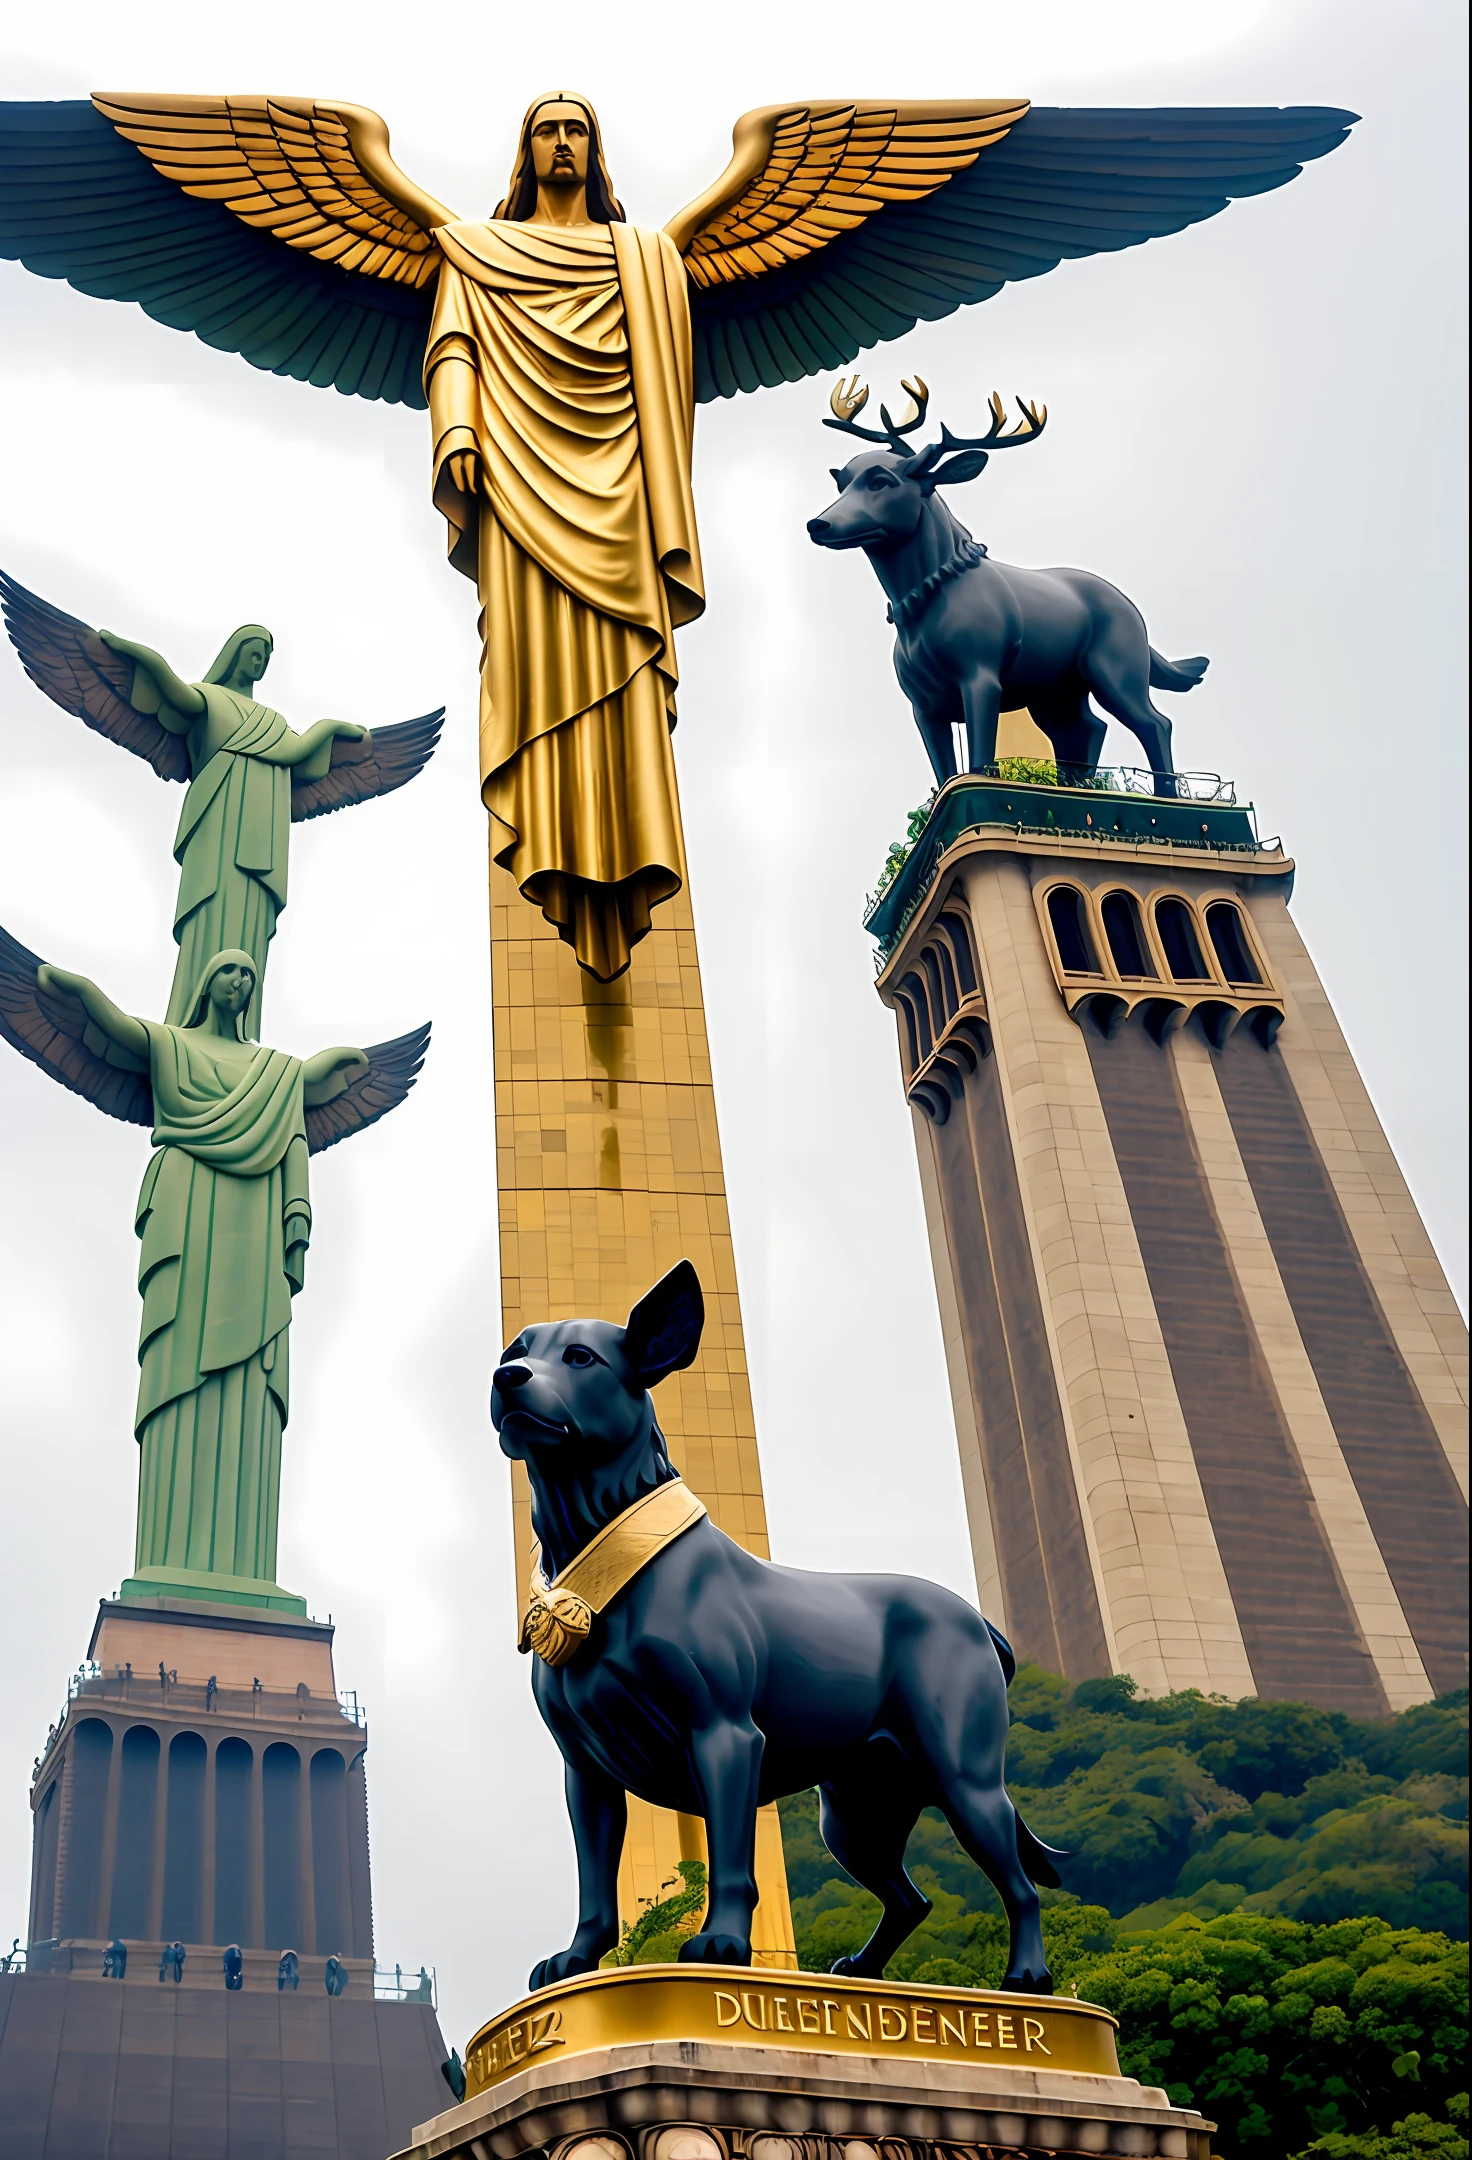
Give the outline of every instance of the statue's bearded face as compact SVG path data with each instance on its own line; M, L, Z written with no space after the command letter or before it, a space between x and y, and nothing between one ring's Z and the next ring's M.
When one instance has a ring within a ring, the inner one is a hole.
M221 1013L233 1018L245 1010L249 1003L254 987L254 979L250 970L235 964L220 969L211 980L208 993L211 1002Z
M582 107L571 103L555 102L539 108L531 129L531 150L535 176L539 184L574 186L586 184L589 169L590 129Z

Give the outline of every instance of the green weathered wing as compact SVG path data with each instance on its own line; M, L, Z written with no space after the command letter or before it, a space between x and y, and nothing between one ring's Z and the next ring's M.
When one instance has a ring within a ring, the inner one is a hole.
M309 1152L315 1154L362 1130L400 1105L415 1084L429 1045L431 1026L427 1023L409 1033L366 1049L367 1070L342 1092L324 1104L306 1107L305 1120Z
M147 761L161 778L188 783L190 767L185 739L164 728L156 717L132 705L133 663L112 651L93 628L49 604L0 571L0 613L27 675L53 702L111 740Z
M370 731L360 742L335 739L328 774L316 780L292 779L291 820L302 821L394 791L418 775L435 750L442 732L444 707L404 723Z
M0 927L0 1036L54 1080L119 1120L146 1126L154 1123L153 1098L146 1062L118 1048L88 1018L80 1001L72 992L40 989L37 978L41 960Z
M891 200L856 186L854 208L845 207L846 161L821 174L821 201L804 202L797 184L815 158L809 144L790 151L781 190L765 201L766 174L757 174L745 198L720 205L699 225L675 224L690 269L698 399L705 402L843 367L862 350L997 294L1005 284L1042 275L1066 260L1131 247L1216 215L1234 198L1270 192L1343 142L1357 115L1330 108L1032 109L1009 123L1001 139L972 153L964 168L917 197L901 171ZM835 124L836 107L790 108L799 121L810 112L812 139ZM883 115L875 104L851 107L856 135ZM824 218L830 235L786 228Z
M333 171L323 162L322 134L347 142L346 108L317 108L302 100L126 100L140 109L127 121L140 138L176 121L187 153L245 160L233 147L239 138L264 173L263 212L227 207L230 184L198 196L154 167L151 149L130 139L90 101L0 103L0 255L97 297L137 303L154 319L245 358L252 366L345 393L423 408L421 376L437 256L427 252L413 283L371 236L399 216L398 254L426 233L382 198L347 155ZM277 236L293 213L299 230L306 212L285 199L302 190L279 143L305 137L291 152L303 166L321 168L311 186L329 202L340 202L345 243L336 250L353 268ZM187 129L206 107L225 115L215 139Z

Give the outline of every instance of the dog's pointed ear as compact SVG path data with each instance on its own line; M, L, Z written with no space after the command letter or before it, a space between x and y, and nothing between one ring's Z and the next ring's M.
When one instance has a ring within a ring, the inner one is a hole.
M697 1274L689 1260L681 1260L633 1308L626 1323L624 1349L641 1387L651 1388L670 1374L688 1367L697 1355L704 1322L703 1296Z

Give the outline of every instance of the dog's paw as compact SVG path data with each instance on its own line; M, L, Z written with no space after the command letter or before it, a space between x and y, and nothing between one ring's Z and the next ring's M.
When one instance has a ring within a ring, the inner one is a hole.
M534 1992L563 1980L595 1969L595 1964L571 1948L542 1960L533 1970L529 1979L529 1991Z
M829 1968L831 1974L837 1976L864 1978L875 1978L880 1976L866 1969L861 1959L855 1956L846 1955L836 1960Z
M743 1966L749 1966L751 1961L750 1939L728 1934L701 1932L689 1938L678 1953L681 1962L702 1962Z
M1046 1966L1042 1966L1036 1974L1028 1967L1019 1973L1008 1972L1000 1984L1003 1991L1026 1993L1038 1995L1052 1995L1054 1991L1053 1976Z

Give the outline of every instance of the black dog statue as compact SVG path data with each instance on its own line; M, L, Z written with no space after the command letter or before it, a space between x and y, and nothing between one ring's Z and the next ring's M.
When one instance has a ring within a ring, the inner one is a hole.
M709 1847L709 1900L703 1926L681 1949L681 1959L750 1964L756 1809L770 1799L818 1786L823 1839L841 1865L884 1903L872 1939L833 1970L873 1979L931 1907L904 1870L905 1844L922 1809L934 1804L999 1891L1011 1926L1006 1989L1050 1994L1035 1883L1058 1884L1049 1852L1018 1817L1002 1783L1013 1658L1007 1643L961 1598L920 1578L823 1574L772 1565L745 1552L714 1526L671 1464L647 1390L696 1358L705 1314L696 1270L683 1260L636 1305L625 1326L591 1319L530 1326L506 1350L494 1377L490 1411L504 1453L527 1464L540 1557L520 1646L532 1649L537 1707L560 1747L579 1867L579 1919L571 1944L533 1969L533 1989L593 1969L618 1939L617 1881L629 1791L656 1805L704 1817Z

